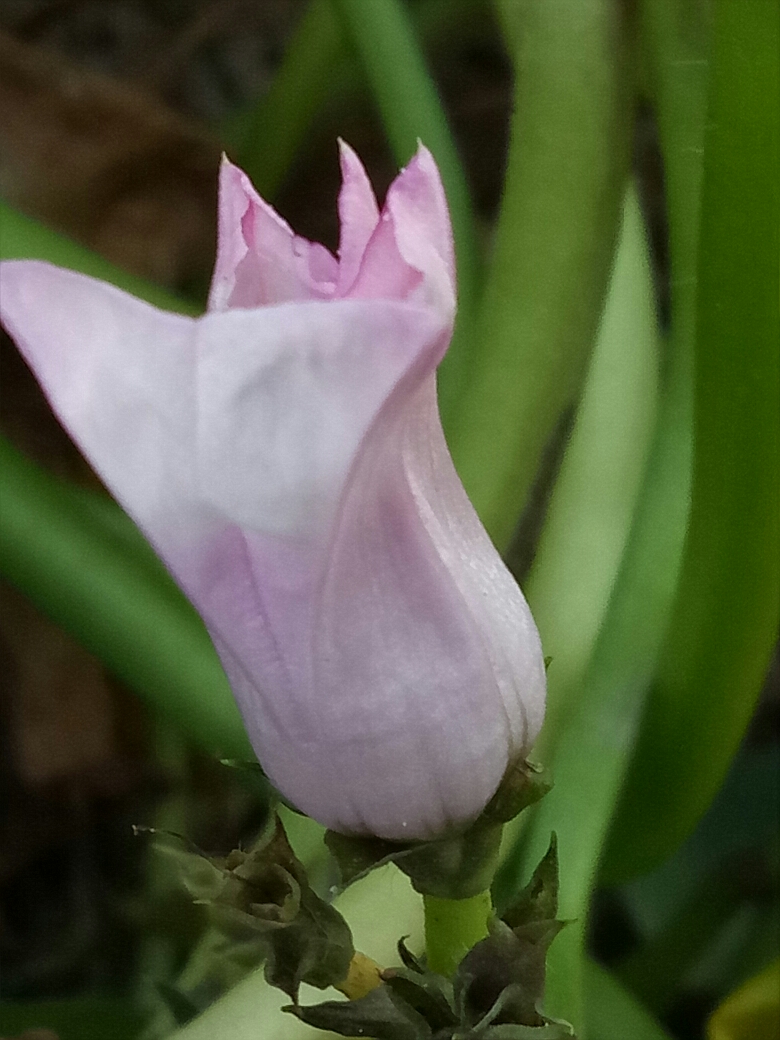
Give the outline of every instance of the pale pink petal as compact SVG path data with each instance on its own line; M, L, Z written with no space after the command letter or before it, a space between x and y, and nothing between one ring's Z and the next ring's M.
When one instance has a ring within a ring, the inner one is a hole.
M209 298L209 310L224 310L230 308L249 308L299 300L330 298L335 293L338 271L337 261L324 247L296 235L285 221L258 195L247 176L224 156L220 170L218 245L217 256Z
M405 368L422 353L435 365L446 346L447 331L434 313L397 302L344 300L325 304L317 302L208 314L197 322L197 477L202 498L227 521L244 528L287 537L323 538L340 497L347 471L373 417Z
M345 484L368 431L397 384L411 368L432 371L446 344L447 332L430 313L392 302L339 301L208 316L199 323L199 480L204 503L218 520L212 541L177 551L179 576L206 621L222 657L256 751L271 779L283 784L286 772L276 762L312 761L308 723L313 705L341 696L315 685L313 677L315 602Z
M436 315L390 301L338 301L212 313L197 320L162 312L105 283L36 260L3 263L0 315L45 389L54 408L110 488L159 545L197 543L188 528L193 503L220 528L236 527L268 537L325 544L350 466L378 409L408 366L422 356L435 366L447 342Z
M342 146L341 259L300 238L259 198L243 173L225 160L220 177L220 243L208 314L197 320L164 313L94 280L29 260L0 265L0 314L42 383L59 415L105 481L146 533L203 617L219 652L259 758L281 793L320 821L338 830L398 839L434 837L479 815L510 762L527 752L542 723L545 678L538 636L521 593L497 555L463 492L446 448L436 408L435 369L449 343L455 308L454 256L446 201L433 159L423 147L391 186L380 219L370 186L356 155Z
M374 193L364 168L356 154L344 141L339 140L342 185L338 201L340 228L338 296L346 295L354 282L361 264L368 243L379 221L379 211Z
M510 758L523 757L535 741L541 729L545 711L546 678L540 640L531 612L519 587L490 540L459 479L442 431L434 385L430 382L423 387L418 408L407 407L404 450L407 477L422 522L437 553L457 586L475 629L480 632L505 711L510 738Z
M359 273L349 293L352 297L406 299L437 310L447 321L454 322L455 302L455 263L451 228L444 190L434 161L429 151L422 144L407 167L401 171L389 188L378 226L366 247Z
M408 300L423 280L422 272L407 263L399 252L394 227L388 213L384 212L368 244L357 276L346 295L350 298Z
M289 798L297 797L301 787L287 775L293 762L300 778L315 768L321 775L313 790L326 791L334 768L340 791L353 765L348 755L338 767L311 745L321 724L328 730L344 712L344 695L358 689L316 663L322 624L317 607L346 485L388 403L408 384L430 377L446 345L448 332L434 313L390 301L337 301L208 314L197 321L160 312L105 284L34 261L3 264L1 315L43 383L56 410L108 486L144 530L203 617L223 661L260 761ZM381 602L384 568L361 574ZM453 650L467 636L455 618ZM357 723L361 705L352 705ZM313 801L303 790L302 804Z
M543 717L545 678L538 636L524 599L480 525L454 471L439 424L433 376L413 370L395 392L365 440L343 501L318 605L313 689L340 693L317 698L300 717L297 741L317 750L292 763L271 749L266 760L270 774L296 804L338 831L379 834L390 839L427 838L477 816L496 789L510 761L526 753L538 733Z
M423 292L414 298L430 305L454 310L456 285L454 245L446 197L436 164L429 150L420 143L417 153L395 180L388 191L385 208L392 218L399 251L407 263L424 273Z
M119 499L131 507L132 513L147 524L179 524L179 512L191 510L195 470L195 444L196 398L193 319L158 310L106 283L40 261L10 261L0 264L0 317L43 387L63 424Z

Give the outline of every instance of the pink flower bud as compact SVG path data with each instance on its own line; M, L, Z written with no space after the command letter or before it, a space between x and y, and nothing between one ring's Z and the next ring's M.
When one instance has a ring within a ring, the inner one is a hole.
M485 533L458 479L443 437L436 402L435 371L450 341L455 311L454 255L446 200L433 158L423 146L390 187L382 213L356 154L342 145L341 236L338 260L323 247L300 238L256 193L245 175L225 159L220 176L219 244L208 313L198 319L162 312L102 282L37 261L5 262L0 273L0 314L62 421L118 500L138 523L202 616L223 662L259 760L274 784L294 805L335 830L398 839L428 839L479 815L511 762L526 754L542 726L546 681L539 638L525 600Z

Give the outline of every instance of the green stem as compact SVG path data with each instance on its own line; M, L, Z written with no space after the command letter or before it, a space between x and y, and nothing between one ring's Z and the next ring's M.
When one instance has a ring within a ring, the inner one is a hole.
M424 895L425 936L426 950L429 969L445 976L451 976L463 958L474 945L488 935L488 922L492 912L491 892L485 891L466 899L454 900Z

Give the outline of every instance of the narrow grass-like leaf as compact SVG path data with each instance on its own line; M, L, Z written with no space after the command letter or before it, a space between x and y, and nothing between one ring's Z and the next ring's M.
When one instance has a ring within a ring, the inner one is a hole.
M227 117L221 127L221 134L232 157L248 174L263 197L273 200L314 126L317 115L326 104L354 106L356 96L365 94L365 79L355 53L346 37L332 0L311 0L292 35L270 88L261 98ZM473 15L479 0L423 0L412 6L409 13L423 39L436 38L440 40L450 32L457 33L464 20Z
M507 0L498 9L506 13L516 77L506 184L490 271L480 308L477 336L457 417L448 431L455 461L470 497L499 548L506 549L536 473L541 454L563 410L579 397L603 304L618 230L630 145L630 32L623 4L614 0L582 0L578 3Z
M780 121L780 34L776 1L756 0L744 5L715 0L713 30L713 64L706 137L696 320L695 456L692 513L681 584L661 668L611 841L613 872L646 870L679 844L708 805L723 778L750 717L777 633L780 604L780 379L778 277L780 207L778 185Z
M510 857L496 881L499 906L539 858L552 830L558 833L561 865L560 916L575 922L560 935L549 954L548 1013L572 1021L582 1034L582 965L584 926L600 851L628 763L673 593L664 579L674 579L674 569L659 575L658 558L679 556L681 534L679 488L686 471L684 443L689 431L685 416L686 388L684 382L667 387L661 399L656 437L630 538L596 646L579 695L571 699L566 725L557 736L550 758L539 752L552 773L556 785L535 811L517 857Z
M607 605L628 537L655 424L658 390L660 345L647 240L636 192L632 185L625 199L621 235L607 298L583 394L551 498L534 562L524 588L540 632L545 654L552 658L548 671L548 701L544 735L545 756L550 753L555 735L566 718L570 699L577 696Z
M206 749L241 759L254 758L220 663L203 624L131 521L108 498L76 488L54 478L19 453L4 439L0 439L0 573L28 596L44 612L91 650L117 675L168 716L174 725Z
M351 72L348 50L344 45L342 31L331 0L312 0L302 17L287 47L268 94L258 103L232 117L223 128L223 133L236 161L247 173L262 196L271 199L278 190L304 140L319 109Z
M655 576L648 575L652 591L640 641L644 671L639 696L645 697L655 673L657 659L673 606L681 566L683 542L688 518L691 479L693 422L693 360L696 314L696 275L709 58L709 29L706 6L691 8L685 0L644 0L641 9L641 31L664 163L671 275L671 320L667 385L668 426L659 430L659 438L666 438L665 459L658 477L666 488L667 508L658 510L659 522L667 534L654 562ZM626 876L621 858L626 849L609 841L601 863L603 879L609 883Z
M689 977L692 970L744 901L744 892L740 892L738 880L719 870L711 876L699 880L694 893L682 906L675 907L674 917L665 926L639 946L620 965L617 974L622 984L640 1000L660 1013L666 1012L679 991L680 981Z
M646 15L651 23L654 16L662 23L654 42L662 143L667 165L672 271L674 285L671 338L663 378L655 436L628 543L583 685L548 759L540 752L556 783L553 791L533 812L530 827L496 881L499 906L530 872L554 829L558 833L561 870L560 915L573 921L550 950L548 988L550 1012L573 1021L583 1033L583 942L590 897L601 850L628 765L674 601L678 581L687 520L692 422L692 336L695 301L691 276L696 254L706 74L706 37L700 33L682 40L677 32L680 7L673 12L667 0L648 0Z

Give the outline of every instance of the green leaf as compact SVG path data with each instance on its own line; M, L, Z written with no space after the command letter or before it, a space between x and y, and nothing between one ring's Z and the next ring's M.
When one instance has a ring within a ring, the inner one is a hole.
M98 656L114 673L163 712L180 729L205 748L244 760L253 755L224 673L200 618L173 582L135 526L108 497L80 489L52 477L0 437L0 573L26 594L39 608Z
M192 1020L202 1009L186 994L182 992L175 986L163 981L158 981L155 986L166 1007L170 1012L177 1026L181 1026Z
M720 792L691 837L653 873L644 875L622 889L622 897L640 932L641 942L615 972L646 1005L658 1009L669 1005L678 990L681 977L715 993L724 992L762 964L777 944L779 902L773 892L777 868L777 821L780 815L780 747L743 748Z
M706 878L700 879L695 892L684 905L676 907L673 919L662 929L643 943L624 960L615 973L620 982L642 1003L660 1013L667 1010L678 994L681 981L687 978L691 970L728 920L739 907L742 895L736 879L719 871Z
M588 1037L593 1040L671 1040L669 1034L661 1027L635 998L618 983L610 972L592 960L587 960L585 967L585 1016Z
M735 991L715 1012L709 1022L708 1033L710 1040L760 1040L777 1035L780 1024L780 958L777 958L758 975Z
M547 756L562 725L566 724L571 700L577 697L606 611L630 531L656 422L661 351L647 237L635 186L631 184L624 201L622 227L606 301L582 397L550 499L532 568L523 586L546 651L553 657L547 673L548 693L542 752Z
M496 902L502 905L540 854L552 830L558 833L561 868L560 911L563 918L574 921L551 950L547 1001L552 1013L572 1021L579 1035L582 1031L582 967L584 924L601 848L628 763L672 599L684 529L685 509L679 491L685 488L687 423L684 418L687 377L678 365L662 396L657 434L631 535L599 637L578 698L572 700L566 723L554 743L551 759L538 749L556 781L551 793L531 811L530 823L515 854L509 856L497 878Z
M630 145L629 39L622 5L614 0L598 0L565 6L531 0L509 0L498 9L509 11L518 24L509 41L514 58L515 86L507 175L491 265L480 307L476 337L464 390L446 427L456 465L475 507L500 550L507 547L535 476L543 450L561 415L579 396L603 303L618 230Z
M497 877L495 897L498 905L506 901L540 855L552 830L558 833L561 868L560 914L573 922L550 950L546 1004L552 1012L572 1021L579 1035L584 1032L584 933L591 892L602 847L628 765L674 601L679 575L687 520L692 422L692 342L695 307L692 278L696 257L706 74L706 34L689 5L671 5L665 0L647 0L645 28L652 27L661 136L667 168L673 294L671 335L660 395L656 428L629 538L580 692L568 706L560 733L551 733L552 756L545 755L545 735L536 751L556 780L551 794L532 812L531 825ZM685 36L677 33L678 19L685 27Z
M612 879L648 869L669 853L690 831L715 794L751 716L777 634L780 609L780 409L780 319L778 315L779 136L780 52L777 4L772 0L757 0L745 5L716 0L713 10L713 62L706 133L696 316L695 452L692 512L681 583L658 682L653 692L618 817L610 838L609 875Z
M250 177L260 194L267 199L275 195L306 137L317 113L329 96L334 93L345 76L346 57L341 28L331 0L311 0L287 46L270 89L260 102L230 118L223 131L237 162Z

